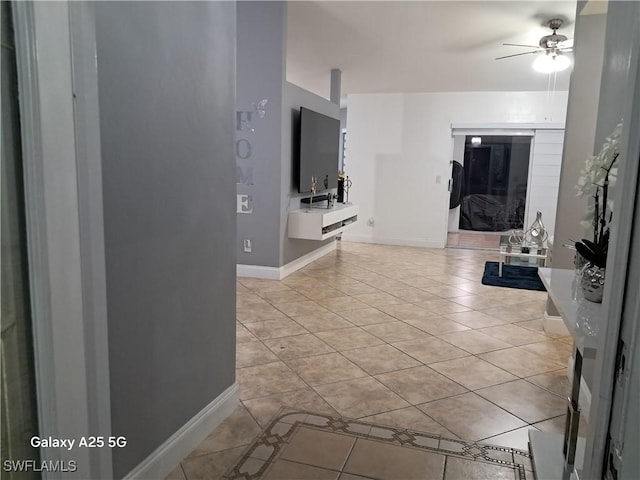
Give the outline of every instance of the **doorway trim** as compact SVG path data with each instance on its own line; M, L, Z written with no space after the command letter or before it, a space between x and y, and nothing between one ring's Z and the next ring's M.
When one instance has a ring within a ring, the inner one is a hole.
M95 225L102 222L102 190L90 190L97 184L101 185L99 146L89 134L97 127L97 97L89 97L93 82L97 83L97 67L93 60L94 77L87 68L77 72L74 68L92 56L96 38L91 41L91 6L69 2L13 2L24 164L27 235L34 342L39 435L79 440L83 436L109 436L111 432L104 264L104 246ZM77 448L72 450L43 448L40 459L48 461L76 462L77 470L73 473L43 472L43 478L112 478L111 450L107 448ZM77 94L86 94L84 101Z

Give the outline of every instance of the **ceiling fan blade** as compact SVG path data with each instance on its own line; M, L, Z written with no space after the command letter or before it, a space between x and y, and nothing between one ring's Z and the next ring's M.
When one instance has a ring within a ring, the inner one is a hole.
M535 48L540 48L539 46L535 45L514 44L512 44L514 43L504 43L501 45L506 46L514 46L518 47Z
M568 39L564 41L563 41L558 44L558 46L561 50L565 49L569 49L573 48L574 44L574 43L573 39Z
M539 50L535 50L535 51L526 52L517 54L510 55L499 57L496 58L496 60L508 58L513 57L530 54L539 53Z

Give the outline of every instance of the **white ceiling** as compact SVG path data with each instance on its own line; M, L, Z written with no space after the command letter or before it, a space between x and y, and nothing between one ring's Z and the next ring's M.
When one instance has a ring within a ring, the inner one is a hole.
M544 24L551 18L562 18L567 21L558 32L572 38L576 7L576 1L448 1L294 1L288 3L287 52L287 80L324 97L329 98L331 68L342 69L342 104L347 94L362 93L481 91L517 91L548 90L549 76L535 72L531 67L535 54L495 61L496 57L529 51L525 48L502 46L503 42L537 45L540 37L552 33ZM556 90L568 90L570 69L557 75Z

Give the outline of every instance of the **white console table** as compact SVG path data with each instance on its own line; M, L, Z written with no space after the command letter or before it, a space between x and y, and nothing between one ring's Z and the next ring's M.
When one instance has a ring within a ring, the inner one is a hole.
M546 266L548 251L547 246L543 244L539 246L535 245L530 246L526 253L523 252L523 246L520 244L512 244L509 235L502 235L500 238L500 246L499 277L502 277L504 264L509 262L510 257L530 259L533 258L542 266Z
M349 204L337 204L330 209L318 207L290 211L288 218L288 237L292 238L314 240L324 240L332 237L342 232L350 225L356 222L359 209L357 205Z
M605 330L605 318L601 304L590 302L583 298L574 270L539 268L538 273L573 340L575 357L571 395L568 399L566 424L564 436L560 435L530 430L529 435L534 468L537 478L545 480L579 478L584 452L585 438L577 438L580 416L579 402L580 384L583 375L584 359L594 359L597 353L598 334Z

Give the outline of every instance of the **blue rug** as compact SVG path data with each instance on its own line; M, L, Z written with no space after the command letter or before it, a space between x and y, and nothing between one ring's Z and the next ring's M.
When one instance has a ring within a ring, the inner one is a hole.
M538 276L538 267L533 267L510 265L503 265L503 276L499 277L499 262L486 262L482 280L482 284L487 285L531 290L546 291L546 289Z

